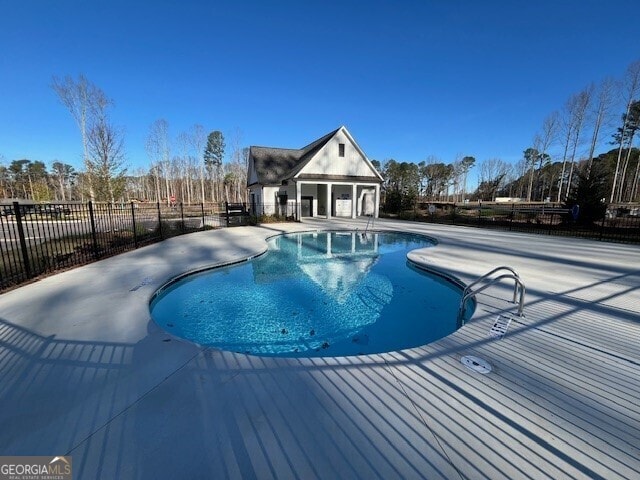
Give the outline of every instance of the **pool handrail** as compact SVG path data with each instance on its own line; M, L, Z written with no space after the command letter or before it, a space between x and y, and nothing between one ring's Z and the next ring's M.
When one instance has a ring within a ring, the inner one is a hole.
M463 295L470 291L472 287L484 280L488 278L495 273L501 270L506 270L510 272L518 279L520 279L519 274L512 267L506 266L499 266L483 275L471 283L467 285L463 293ZM515 303L517 295L517 283L514 287L514 293L512 302Z
M500 266L492 270L466 286L463 292L458 315L458 320L463 326L465 321L464 316L466 310L465 305L468 299L483 291L487 288L503 279L514 279L514 291L512 303L516 303L519 290L520 294L518 304L518 316L523 317L524 300L526 288L518 274L513 268L506 266ZM485 280L489 282L474 291L472 287ZM491 275L502 270L507 270L507 273L491 278Z

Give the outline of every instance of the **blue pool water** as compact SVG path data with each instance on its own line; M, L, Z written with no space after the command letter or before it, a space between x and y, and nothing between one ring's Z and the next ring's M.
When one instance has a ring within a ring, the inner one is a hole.
M247 262L190 275L157 293L151 303L151 314L156 323L173 334L196 343L226 350L257 355L301 357L358 355L394 351L426 344L452 333L457 327L457 313L462 291L450 282L410 266L406 259L407 251L435 245L431 239L419 235L390 232L314 232L282 235L269 239L267 253Z

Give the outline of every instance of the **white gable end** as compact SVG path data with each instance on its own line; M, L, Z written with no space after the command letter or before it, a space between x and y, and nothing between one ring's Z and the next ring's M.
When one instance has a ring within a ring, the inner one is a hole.
M360 176L358 177L372 176L376 177L377 175L359 149L344 131L344 129L340 129L327 143L324 147L317 152L314 156L301 170L298 174L313 175ZM344 157L339 156L340 149L339 144L344 144Z

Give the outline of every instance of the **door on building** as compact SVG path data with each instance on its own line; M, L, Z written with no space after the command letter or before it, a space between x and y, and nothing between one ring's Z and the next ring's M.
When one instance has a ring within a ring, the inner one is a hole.
M258 214L257 211L256 206L256 197L255 193L251 193L250 196L250 202L251 214L255 216Z
M313 197L311 196L302 196L301 199L301 216L304 217L313 217Z

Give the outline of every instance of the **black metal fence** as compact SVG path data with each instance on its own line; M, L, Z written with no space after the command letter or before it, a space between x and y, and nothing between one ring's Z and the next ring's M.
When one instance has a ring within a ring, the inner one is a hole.
M255 205L222 203L186 205L181 203L172 205L141 203L109 204L96 203L28 204L15 203L0 205L0 292L43 275L121 253L174 236L206 229L279 221L299 221L300 209L295 202ZM640 243L640 212L636 209L610 207L603 218L588 223L579 217L581 212L543 205L493 204L440 204L420 204L415 210L401 213L400 218L453 225L464 225L531 233L539 233L627 243Z
M614 206L607 208L605 216L599 219L587 221L579 208L567 209L554 206L518 204L485 204L425 203L417 206L414 210L401 213L398 217L412 220L454 225L462 225L521 232L563 236L624 243L640 243L640 211Z
M271 203L249 204L249 213L260 223L265 223L281 221L295 221L299 220L300 210L296 201L289 201L291 200L280 203Z
M231 217L229 205L224 203L187 205L181 204L168 205L143 203L105 204L100 203L24 204L15 202L0 206L0 291L19 285L32 279L58 270L80 265L130 250L174 236L206 229L225 227L234 224L244 224L250 221L244 207L240 216L235 213Z

